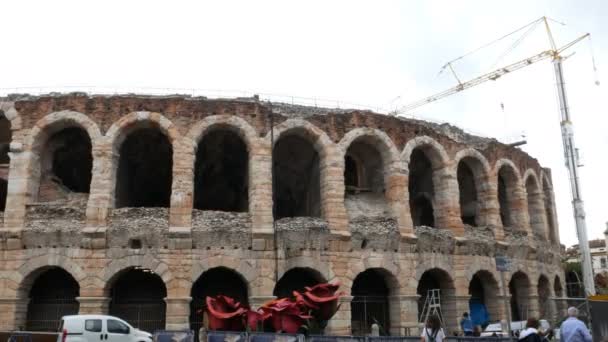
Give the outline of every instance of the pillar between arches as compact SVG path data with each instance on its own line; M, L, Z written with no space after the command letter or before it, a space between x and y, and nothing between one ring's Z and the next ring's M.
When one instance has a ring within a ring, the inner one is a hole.
M448 331L450 336L455 331L462 333L460 325L460 319L464 312L469 312L469 303L471 296L469 295L457 295L450 298L454 303L452 306L455 312L451 313L447 312L444 313L445 324L450 330Z
M24 330L27 312L28 302L29 304L29 298L8 298L0 298L0 330Z
M76 297L76 299L79 303L79 314L107 314L109 311L109 304L112 298L103 296L99 297L86 297L80 296L82 297Z
M164 299L166 303L166 330L180 330L189 329L190 303L192 301L192 297L166 297Z
M396 295L388 297L389 303L389 311L391 319L391 335L396 336L417 336L421 333L420 329L421 325L418 321L418 302L421 295Z
M437 227L450 229L453 233L455 237L460 237L464 236L464 227L460 215L458 181L454 174L449 172L450 168L451 167L447 166L440 170L435 170L433 173L433 181L435 185L435 206L434 211L436 212L435 216L437 221L436 223Z
M325 330L325 334L330 335L339 335L346 336L351 335L352 331L351 322L351 303L354 297L352 296L343 296L339 298L339 308L338 310L329 322Z
M540 315L539 308L539 296L537 295L533 295L528 297L528 301L529 305L528 309L528 313L527 317L532 317L539 318L539 313ZM536 288L536 287L537 286L533 287Z

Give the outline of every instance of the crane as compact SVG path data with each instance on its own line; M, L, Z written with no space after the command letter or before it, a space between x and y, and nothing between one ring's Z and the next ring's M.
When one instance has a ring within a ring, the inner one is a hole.
M551 48L525 59L495 70L465 82L460 81L453 70L451 62L447 63L444 68L449 67L459 84L444 91L406 105L395 111L390 115L399 115L407 113L419 107L481 84L487 81L494 81L505 75L526 67L537 62L551 58L553 62L559 103L561 120L560 125L564 151L565 164L569 172L573 211L581 255L581 262L584 286L586 295L595 295L595 287L588 241L584 207L581 192L579 170L578 151L575 147L574 140L573 127L569 110L566 94L562 63L565 58L561 54L574 45L586 38L590 37L589 32L558 48L555 44L546 16L531 23L544 22Z

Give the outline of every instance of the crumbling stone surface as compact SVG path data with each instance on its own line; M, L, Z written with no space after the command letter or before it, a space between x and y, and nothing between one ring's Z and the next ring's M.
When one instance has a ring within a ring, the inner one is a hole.
M55 246L70 247L79 246L82 238L81 232L85 225L85 205L70 205L72 206L45 204L35 204L27 206L25 226L22 240L24 246L28 247L49 246Z
M363 192L365 193L347 194L344 202L348 215L351 220L361 217L383 217L390 216L390 212L383 193Z
M109 225L107 237L109 247L127 247L129 244L129 240L135 239L140 240L142 245L158 247L165 245L166 237L168 230L168 220L169 212L168 208L121 208L119 209L113 209L109 219Z
M193 210L193 219L192 234L193 246L200 248L212 246L222 246L231 247L236 246L246 248L250 245L251 221L249 213L243 213L233 212L198 210Z
M349 228L352 235L351 237L353 248L358 249L365 249L365 248L381 250L396 250L399 246L399 236L398 227L396 219L382 216L370 217L359 217L350 221Z
M449 230L423 226L416 226L416 234L418 238L417 245L417 252L421 253L424 252L429 252L446 254L450 254L454 253L455 243L453 232Z
M291 217L279 219L275 223L278 246L281 250L300 250L304 249L311 250L323 250L327 244L328 237L330 233L327 221L320 218L308 217Z

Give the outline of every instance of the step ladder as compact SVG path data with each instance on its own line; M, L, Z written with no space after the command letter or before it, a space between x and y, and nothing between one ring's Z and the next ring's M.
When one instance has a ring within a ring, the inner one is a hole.
M440 289L431 289L427 291L427 294L423 308L422 313L420 316L421 321L420 323L426 324L427 320L428 320L429 316L434 315L438 316L442 327L444 327L444 323L441 311Z

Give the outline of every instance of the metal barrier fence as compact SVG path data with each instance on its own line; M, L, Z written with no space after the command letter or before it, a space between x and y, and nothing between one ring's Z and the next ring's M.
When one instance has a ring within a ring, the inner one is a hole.
M156 330L153 335L153 341L156 342L194 342L194 335L193 331L189 330L178 330L174 331L170 330Z
M343 336L321 335L312 335L307 337L300 334L255 333L237 332L227 332L209 331L206 335L206 342L305 342L416 342L420 341L420 336ZM517 338L501 337L475 337L453 336L449 336L444 341L451 342L516 342Z

